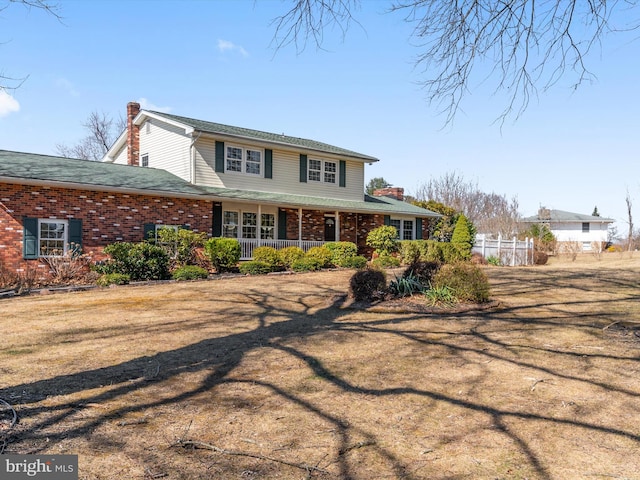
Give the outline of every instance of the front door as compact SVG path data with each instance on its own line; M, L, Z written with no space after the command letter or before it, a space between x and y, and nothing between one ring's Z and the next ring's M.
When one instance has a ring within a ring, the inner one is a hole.
M336 237L336 232L335 217L325 217L324 226L324 241L329 242L335 241Z

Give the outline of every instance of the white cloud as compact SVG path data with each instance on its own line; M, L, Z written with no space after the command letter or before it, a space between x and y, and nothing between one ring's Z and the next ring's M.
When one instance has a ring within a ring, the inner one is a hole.
M11 113L16 112L20 110L20 106L17 100L6 92L4 89L0 88L0 118L8 115Z
M232 42L225 40L218 39L218 50L222 53L229 51L233 52L236 51L244 57L248 57L249 54L242 46L236 45Z
M172 109L172 107L164 106L166 107L160 107L150 102L147 98L141 97L138 101L141 107L141 109L147 110L151 110L164 113L169 113Z
M80 94L73 84L68 79L61 77L57 79L55 83L57 87L67 91L68 94L74 97L78 97L81 95Z

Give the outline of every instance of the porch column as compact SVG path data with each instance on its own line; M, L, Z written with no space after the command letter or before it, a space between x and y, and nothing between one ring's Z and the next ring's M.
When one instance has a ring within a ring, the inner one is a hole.
M339 213L337 210L335 213L335 224L336 232L335 239L336 241L340 241L340 224Z
M299 247L302 248L302 217L303 219L302 212L302 208L298 208L298 235Z
M261 204L258 204L257 223L257 246L261 246Z

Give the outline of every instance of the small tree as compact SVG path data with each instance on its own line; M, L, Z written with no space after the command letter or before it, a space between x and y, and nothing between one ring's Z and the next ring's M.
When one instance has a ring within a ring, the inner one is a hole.
M381 256L386 256L398 251L399 249L399 242L397 238L398 233L395 227L391 226L381 226L371 231L367 234L366 244L374 249L375 253Z
M473 246L475 235L474 229L471 223L469 222L464 214L459 214L452 236L451 241L452 244L457 246L463 258L467 259L471 258L471 253Z

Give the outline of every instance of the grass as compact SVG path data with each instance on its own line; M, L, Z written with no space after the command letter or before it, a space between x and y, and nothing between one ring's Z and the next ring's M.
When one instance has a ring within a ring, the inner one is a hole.
M638 479L640 436L640 340L636 322L640 322L640 259L617 255L598 260L588 256L571 263L556 258L547 266L531 268L486 267L499 308L476 313L436 314L375 313L349 309L344 302L351 272L339 271L123 287L73 293L1 300L0 397L15 407L21 420L10 432L0 432L6 442L4 453L78 453L81 479L327 478L338 479L400 478L407 479Z

